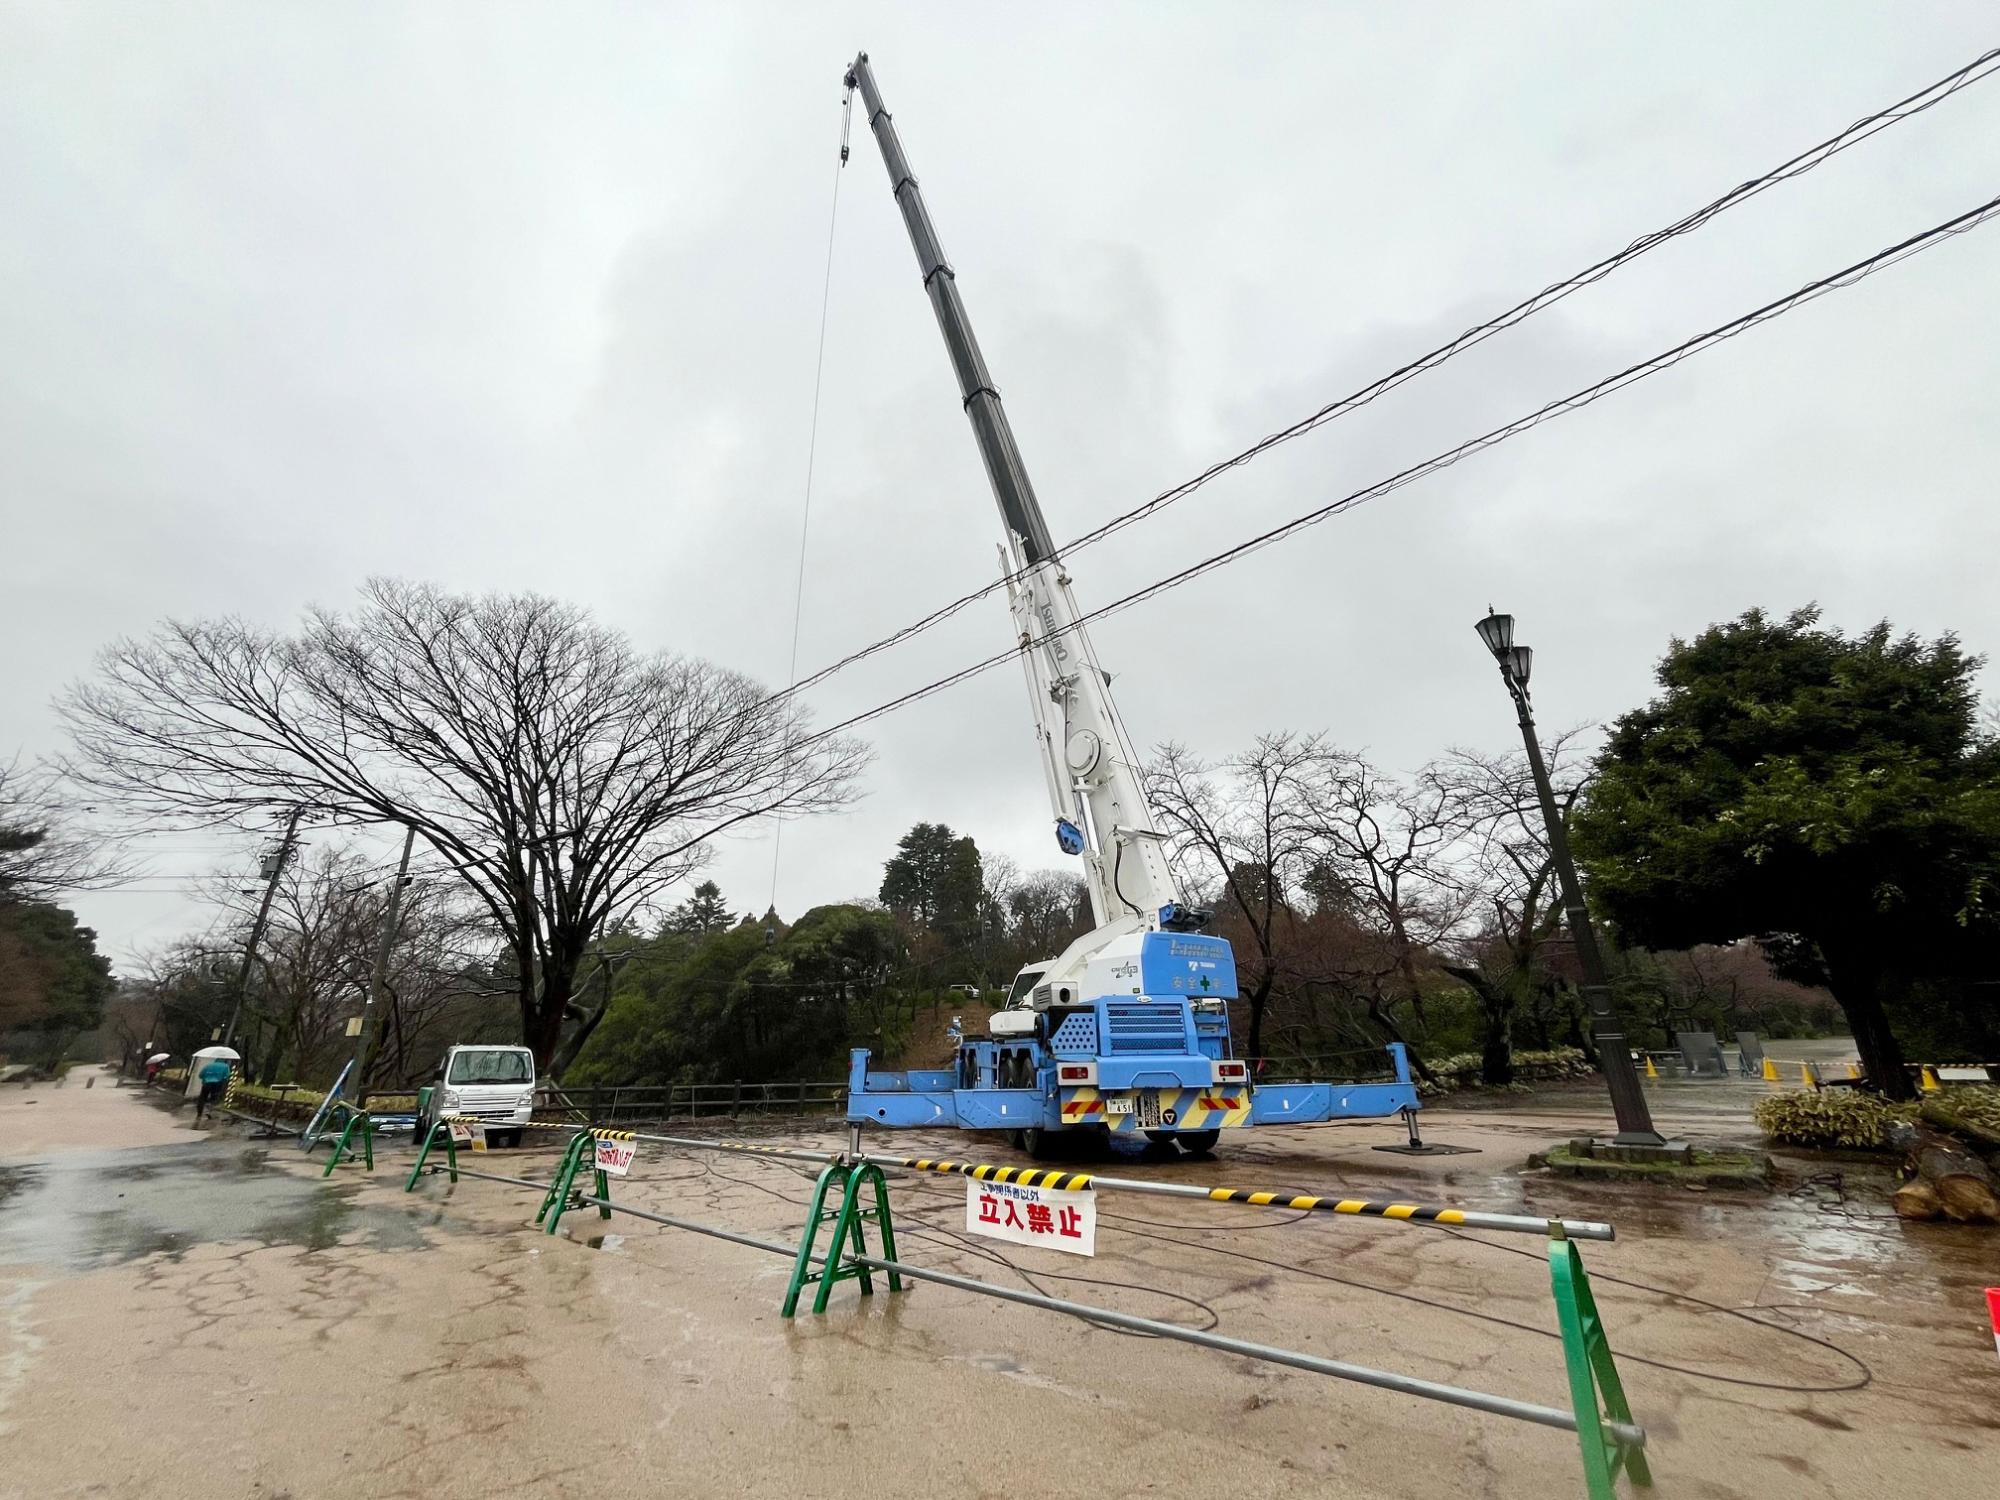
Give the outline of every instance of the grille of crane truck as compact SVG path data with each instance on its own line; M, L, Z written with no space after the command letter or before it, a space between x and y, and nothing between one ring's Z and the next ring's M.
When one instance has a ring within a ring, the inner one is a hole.
M1108 1032L1104 1049L1107 1054L1158 1052L1183 1053L1189 1051L1185 1012L1179 1005L1114 1003L1104 1006Z
M1091 1056L1097 1053L1097 1027L1095 1014L1086 1010L1067 1015L1058 1026L1051 1039L1051 1049L1059 1055L1080 1056Z

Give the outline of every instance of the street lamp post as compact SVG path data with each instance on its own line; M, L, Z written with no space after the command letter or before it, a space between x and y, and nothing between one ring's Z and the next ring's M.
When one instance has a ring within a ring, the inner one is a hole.
M1542 810L1550 854L1559 881L1567 921L1584 979L1580 989L1592 1016L1594 1037L1607 1081L1618 1129L1615 1145L1660 1146L1666 1142L1654 1127L1620 1019L1613 1008L1607 973L1583 897L1568 842L1564 821L1558 810L1532 716L1528 687L1533 652L1513 640L1514 617L1490 612L1475 628L1496 661L1516 707L1524 745Z

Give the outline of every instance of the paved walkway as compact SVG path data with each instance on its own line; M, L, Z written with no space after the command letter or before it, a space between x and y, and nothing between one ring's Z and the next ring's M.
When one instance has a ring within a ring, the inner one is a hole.
M1116 1498L1124 1496L1554 1497L1581 1493L1569 1436L1204 1351L1146 1341L931 1286L863 1300L843 1284L826 1318L779 1319L783 1260L636 1221L572 1214L553 1240L532 1230L533 1193L472 1180L402 1194L394 1146L373 1178L347 1167L326 1183L294 1145L188 1131L161 1115L172 1144L60 1154L0 1173L0 1497L269 1500L339 1495L454 1498L751 1495ZM1777 1195L1652 1194L1523 1176L1520 1157L1601 1117L1601 1096L1581 1088L1502 1111L1430 1111L1425 1133L1483 1153L1416 1160L1375 1152L1395 1127L1261 1130L1206 1161L1157 1166L1186 1181L1443 1198L1470 1207L1614 1219L1619 1243L1584 1247L1664 1496L1751 1500L1800 1495L1872 1500L1920 1486L1941 1500L1987 1493L1996 1449L1993 1353L1977 1295L1998 1243L1988 1231L1883 1218L1887 1173L1862 1166L1794 1165ZM910 1261L1411 1374L1560 1405L1564 1384L1540 1242L1214 1204L1104 1195L1095 1261L967 1239L962 1182L896 1181L901 1250ZM806 1183L786 1162L645 1148L621 1199L778 1240L797 1236ZM1660 1091L1662 1111L1742 1129L1736 1086ZM102 1147L137 1101L97 1086L75 1115L86 1144ZM545 1178L547 1149L480 1156L481 1166ZM913 1154L968 1142L905 1135Z

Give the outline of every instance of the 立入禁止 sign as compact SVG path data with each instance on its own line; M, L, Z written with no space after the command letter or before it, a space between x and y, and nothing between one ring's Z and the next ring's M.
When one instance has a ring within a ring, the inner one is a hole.
M1016 1243L1089 1256L1094 1255L1095 1194L1088 1191L1071 1191L968 1178L967 1182L966 1227L969 1232Z
M610 1175L622 1177L626 1175L636 1155L636 1142L629 1140L610 1140L599 1137L594 1143L594 1164L597 1170L603 1171Z
M447 1123L452 1141L456 1144L484 1143L484 1126L478 1122L470 1120L452 1120Z

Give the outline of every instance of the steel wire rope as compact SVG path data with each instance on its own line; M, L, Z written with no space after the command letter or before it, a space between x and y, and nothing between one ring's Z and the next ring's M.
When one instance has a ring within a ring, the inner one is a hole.
M1758 1308L1738 1308L1677 1290L1594 1270L1591 1279L1739 1319L1757 1328L1824 1349L1855 1368L1859 1377L1846 1383L1812 1385L1732 1375L1623 1352L1618 1359L1693 1378L1740 1387L1806 1395L1857 1392L1872 1384L1874 1371L1864 1359L1828 1339L1751 1316ZM1158 1232L1162 1227L1203 1232L1202 1226L1118 1213L1100 1208L1098 1217L1119 1232L1140 1236L1141 1230L1120 1227L1126 1224L1144 1226L1145 1237L1281 1270L1547 1338L1560 1338L1560 1332L1498 1315L1276 1259ZM1051 1272L1030 1272L1007 1257L952 1230L920 1220L923 1230L939 1231L961 1241L962 1248L1014 1270L1033 1290L1042 1291L1031 1278L1090 1280ZM1443 1225L1423 1225L1451 1237L1542 1263L1539 1252L1487 1239ZM712 1174L782 1199L779 1191L719 1169L711 1159L704 1164ZM925 1181L905 1185L924 1195L955 1202L956 1196ZM1246 1227L1284 1227L1316 1217L1302 1212L1261 1226L1218 1226L1230 1232ZM1142 1284L1111 1281L1102 1284L1176 1296ZM783 1168L803 1178L807 1170L782 1161L764 1161L757 1164ZM1197 1299L1183 1298L1212 1315L1216 1310Z
M852 90L843 94L841 138L832 189L816 353L807 457L786 691L773 699L790 698L797 682L797 661L801 626L823 375L840 187L848 157ZM774 819L769 909L775 910L784 822L782 817ZM788 743L785 753L788 761L793 749Z
M1210 1305L1192 1296L1138 1283L1042 1270L1030 1271L994 1247L950 1228L920 1220L913 1231L897 1231L905 1237L917 1238L963 1250L974 1257L1008 1269L1039 1295L1052 1296L1043 1281L1061 1281L1131 1291L1194 1307L1209 1320L1203 1325L1187 1325L1206 1332L1220 1326L1220 1314ZM704 1158L705 1174L790 1202L788 1196L774 1188L719 1168L712 1158ZM814 1175L809 1168L781 1160L761 1159L754 1164L783 1170L805 1181ZM1083 1318L1089 1325L1125 1337L1154 1340L1158 1335L1124 1329ZM930 1184L910 1184L928 1190Z
M1187 497L1224 473L1248 463L1269 450L1331 422L1593 284L1663 244L1697 230L1724 213L1784 181L1793 180L1883 130L1922 113L1971 84L2000 71L2000 48L1995 48L1901 100L1866 117L1668 225L1638 237L1626 247L1561 280L1547 286L1435 348L1138 505L1112 517L1055 550L1058 557L1082 549ZM790 697L807 690L852 665L926 631L1024 575L1011 572L949 602L925 616L791 684L772 700Z
M1750 1311L1675 1290L1594 1270L1589 1273L1593 1283L1606 1282L1664 1299L1678 1300L1711 1312L1732 1316L1764 1330L1820 1347L1852 1365L1859 1373L1857 1379L1839 1384L1809 1385L1736 1376L1629 1353L1619 1353L1619 1360L1722 1384L1794 1394L1836 1394L1864 1390L1873 1380L1873 1370L1862 1358L1827 1339L1750 1316ZM1406 1291L1348 1278L1291 1261L1281 1261L1243 1251L1158 1233L1159 1227L1201 1230L1199 1226L1100 1211L1099 1218L1147 1226L1148 1237L1317 1279L1538 1336L1560 1339L1560 1332L1480 1310L1458 1306ZM1441 1225L1425 1225L1451 1237L1541 1262L1541 1254L1518 1246L1504 1244Z
M1690 339L1362 489L1304 513L1085 613L1041 638L1047 641L1130 607L1287 538L1304 529L1433 474L1555 418L1577 410L1827 294L1853 285L1874 273L1975 228L2000 214L2000 196L1980 205ZM1018 644L845 719L797 743L799 748L810 746L1018 658L1023 647Z
M1558 1332L1398 1290L1315 1270L1291 1261L1280 1261L1225 1247L1157 1233L1162 1228L1234 1233L1246 1229L1287 1227L1316 1217L1305 1212L1250 1225L1217 1225L1213 1230L1183 1221L1160 1220L1099 1209L1099 1220L1111 1223L1118 1232L1139 1235L1139 1229L1118 1228L1122 1225L1143 1226L1147 1237L1272 1268L1295 1270L1306 1276L1547 1337L1560 1338ZM1860 1379L1846 1384L1819 1386L1754 1380L1631 1354L1619 1358L1699 1379L1795 1394L1830 1394L1857 1391L1872 1383L1873 1371L1865 1360L1825 1338L1753 1317L1751 1313L1776 1307L1737 1308L1677 1290L1593 1270L1591 1278L1664 1299L1681 1301L1708 1311L1735 1317L1760 1329L1818 1346L1854 1366ZM1443 1225L1426 1225L1456 1239L1526 1258L1539 1264L1544 1260L1538 1252L1488 1239ZM926 1183L911 1185L944 1198L951 1195Z

